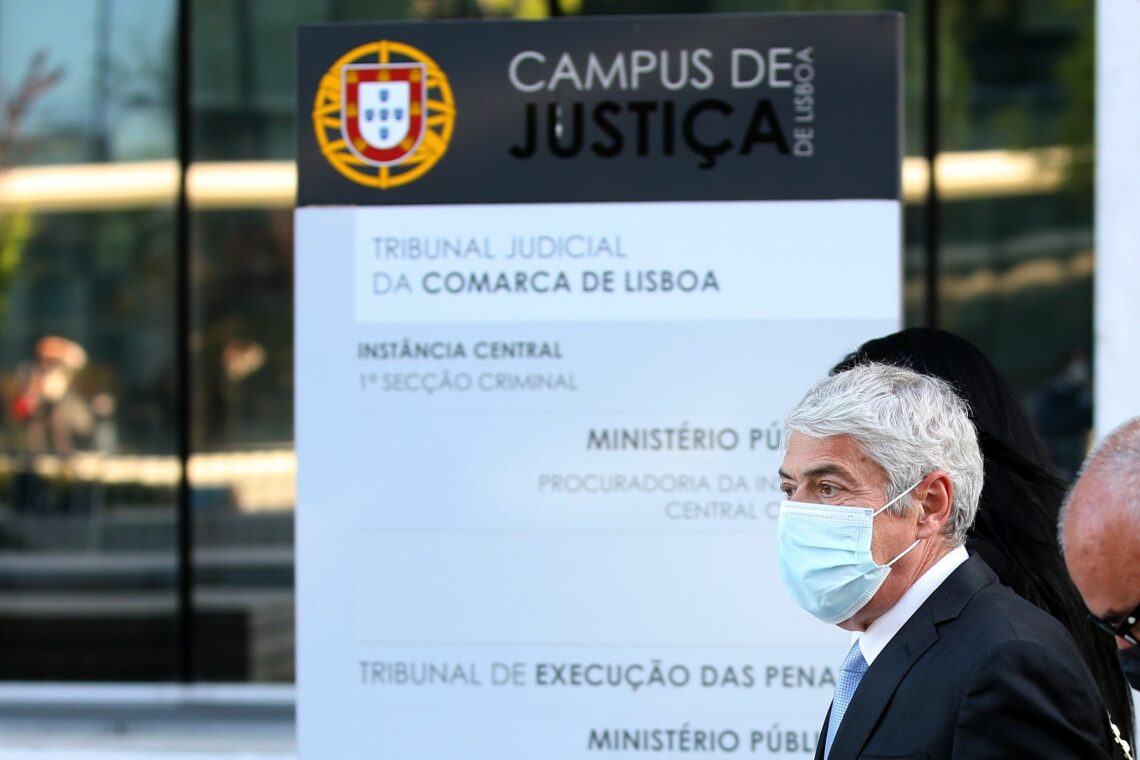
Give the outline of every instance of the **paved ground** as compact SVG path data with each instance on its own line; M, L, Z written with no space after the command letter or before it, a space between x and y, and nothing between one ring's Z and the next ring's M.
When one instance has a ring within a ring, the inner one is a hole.
M53 687L0 685L0 760L270 760L296 760L293 689L270 687L189 687Z

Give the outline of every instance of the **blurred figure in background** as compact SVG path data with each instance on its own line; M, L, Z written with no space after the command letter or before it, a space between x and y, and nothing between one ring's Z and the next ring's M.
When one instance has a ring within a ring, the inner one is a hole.
M117 400L109 393L98 393L91 399L91 410L94 416L93 435L93 446L95 451L105 455L112 455L118 453L118 431L116 419Z
M1036 395L1032 402L1033 418L1049 452L1050 457L1064 479L1070 481L1074 478L1086 453L1093 420L1091 363L1089 353L1081 347L1065 353L1061 358L1057 372Z
M24 428L26 448L31 453L51 453L66 457L75 451L75 438L87 436L92 432L94 420L86 402L73 390L73 379L87 364L87 353L78 343L58 336L49 335L42 338L36 344L34 362L20 369L18 390L10 408L11 417Z
M1003 584L1060 621L1070 632L1096 680L1112 721L1124 742L1132 743L1132 700L1111 640L1103 635L1087 617L1086 608L1065 567L1058 544L1056 527L1067 484L1052 467L1049 452L1009 384L982 352L966 340L943 330L912 328L866 342L832 369L833 374L867 362L888 363L946 380L968 404L984 460L984 482L977 517L965 546L992 567Z
M232 441L240 440L242 435L243 420L246 416L246 408L249 395L246 389L246 381L266 364L267 353L263 345L255 341L238 338L231 338L225 342L221 357L224 380L222 387L224 416L224 428L227 440Z

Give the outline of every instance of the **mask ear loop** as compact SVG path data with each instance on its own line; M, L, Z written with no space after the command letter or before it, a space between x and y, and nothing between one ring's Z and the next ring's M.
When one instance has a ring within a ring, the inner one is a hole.
M897 496L872 514L872 518L881 513L900 500L906 495L915 489L922 481L920 480ZM902 558L919 544L924 539L916 539L909 547L889 562L881 567L890 567Z
M916 539L911 545L895 558L889 562L884 565L884 567L890 567L902 558L919 544L923 539Z
M888 502L882 507L874 512L873 512L872 517L874 517L886 510L891 506L902 499L906 495L915 489L922 481L920 480L910 487Z

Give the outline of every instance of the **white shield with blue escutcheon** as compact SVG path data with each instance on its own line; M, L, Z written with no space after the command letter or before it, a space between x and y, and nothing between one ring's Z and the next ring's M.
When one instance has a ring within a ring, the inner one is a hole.
M372 146L382 149L391 148L399 144L409 134L411 90L410 83L405 81L389 81L387 82L363 82L359 85L357 119L361 136Z

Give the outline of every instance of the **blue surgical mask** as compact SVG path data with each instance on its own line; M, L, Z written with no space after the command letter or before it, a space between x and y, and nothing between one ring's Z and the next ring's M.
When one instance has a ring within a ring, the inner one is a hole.
M871 543L874 518L916 488L917 483L877 510L848 506L787 501L781 503L777 526L780 568L783 581L799 605L824 623L836 624L848 619L869 602L888 576L892 565L919 544L919 539L885 565L880 565L872 558Z

